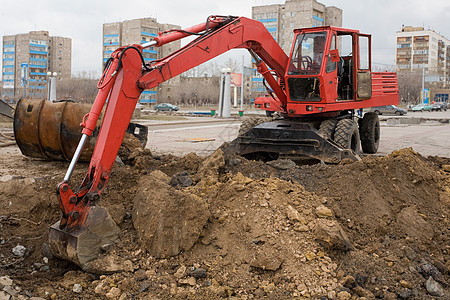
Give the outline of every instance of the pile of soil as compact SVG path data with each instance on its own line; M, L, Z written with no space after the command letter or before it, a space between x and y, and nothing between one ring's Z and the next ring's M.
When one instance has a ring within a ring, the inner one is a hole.
M121 230L120 240L95 262L88 273L68 262L53 257L47 246L48 227L59 219L59 210L54 188L64 175L67 163L35 160L16 154L1 158L0 192L0 300L13 294L15 298L40 297L47 299L205 299L233 298L240 299L308 299L446 299L449 294L449 237L450 175L442 169L449 162L449 158L423 157L410 149L403 149L385 157L367 157L358 162L335 165L297 165L287 158L270 162L250 161L219 149L207 159L191 153L184 157L165 156L154 157L147 151L130 151L126 161L115 166L99 204L106 207ZM70 182L81 182L87 165L80 164Z

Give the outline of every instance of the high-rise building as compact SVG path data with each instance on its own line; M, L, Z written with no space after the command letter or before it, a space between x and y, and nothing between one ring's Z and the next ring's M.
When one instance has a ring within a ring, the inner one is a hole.
M155 18L140 18L142 19L127 20L122 22L108 23L103 25L103 49L102 54L103 66L116 48L131 44L141 44L150 41L161 32L172 29L180 29L180 26L168 24L159 24ZM179 78L173 78L154 89L150 90L146 90L141 94L140 103L154 103L160 100L170 101L171 97L171 87L178 82ZM143 50L143 55L145 62L150 62L154 60L162 58L175 51L181 47L181 41L178 40L161 47L150 47Z
M428 75L434 75L442 78L442 80L448 83L449 79L450 65L450 41L441 35L432 30L426 30L422 27L403 26L401 30L396 33L397 46L396 49L396 67L397 71L411 71L424 69Z
M285 52L289 56L294 37L294 29L308 27L331 26L342 27L342 10L333 6L328 7L320 3L316 0L291 0L281 4L265 5L252 7L252 18L261 21L274 38ZM252 92L254 95L260 93L265 93L266 90L263 85L263 78L255 74L252 79Z
M71 78L71 39L63 37L55 37L49 36L49 31L30 31L29 33L6 36L3 36L2 63L2 73L3 81L2 98L7 99L16 100L20 98L45 98L47 94L47 72L56 73L58 80Z

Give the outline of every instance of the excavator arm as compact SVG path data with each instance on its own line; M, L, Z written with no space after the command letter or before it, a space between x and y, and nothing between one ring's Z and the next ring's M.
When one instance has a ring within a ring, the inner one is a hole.
M261 22L242 17L209 16L205 23L183 30L175 30L155 37L153 41L142 45L133 45L117 49L108 62L98 86L99 91L91 110L85 117L82 123L82 137L64 179L57 187L57 195L62 214L60 221L51 226L49 236L50 245L55 255L69 260L83 267L87 263L95 259L106 245L113 243L118 237L119 231L106 210L98 204L100 196L108 181L116 157L139 97L143 90L153 88L166 81L231 49L240 48L248 49L257 63L257 67L280 101L283 108L286 104L286 93L274 77L273 72L279 78L283 78L288 61L288 57L266 29ZM88 171L80 187L74 191L69 187L69 181L84 144L95 128L99 117L106 102L107 104ZM153 46L157 47L191 35L199 35L196 39L168 56L149 64L145 64L142 54L144 48Z
M258 67L263 76L267 75L273 78L273 75L268 74L268 69L264 62L281 78L283 78L288 61L288 57L261 22L246 18L228 17L226 24L200 37L188 45L159 61L155 62L150 65L151 71L145 74L139 79L138 84L139 88L148 89L153 88L165 81L215 57L231 49L240 48L248 49L257 60ZM286 95L277 82L269 79L270 85L281 99L286 103ZM156 37L155 42L158 47L159 43Z

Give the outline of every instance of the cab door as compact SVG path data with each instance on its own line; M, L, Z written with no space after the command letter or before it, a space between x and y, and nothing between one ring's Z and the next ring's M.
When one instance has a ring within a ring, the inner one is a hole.
M324 61L325 67L325 71L323 74L323 81L324 91L321 95L326 95L326 102L335 102L338 98L337 87L338 83L337 68L337 61L339 61L339 55L337 51L337 42L336 33L330 31L330 45L328 51L326 51L327 54Z
M356 64L357 70L356 78L357 90L357 100L361 100L370 99L372 96L372 90L371 67L371 36L366 34L357 34L356 37L358 39L357 50L358 56Z

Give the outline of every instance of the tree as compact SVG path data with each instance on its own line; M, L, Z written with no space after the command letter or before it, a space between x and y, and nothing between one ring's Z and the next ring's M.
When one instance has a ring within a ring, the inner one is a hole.
M422 82L422 72L418 71L401 71L397 73L398 81L400 98L400 102L405 104L409 103L412 104L416 104L420 102L420 94Z
M218 103L219 93L220 92L219 79L218 77L181 77L179 85L176 92L174 92L177 104L188 106L197 106L208 105Z
M237 62L237 60L230 57L222 64L221 63L222 68L230 68L232 73L239 73L242 71L242 67L241 63Z
M208 75L209 71L210 68L208 63L204 63L190 69L183 73L183 76L188 77L204 77Z
M92 103L95 99L98 92L97 85L98 80L97 75L93 72L82 72L77 74L80 77L73 77L70 79L68 79L57 81L57 95L58 99L70 99L74 100L78 102L87 103Z

